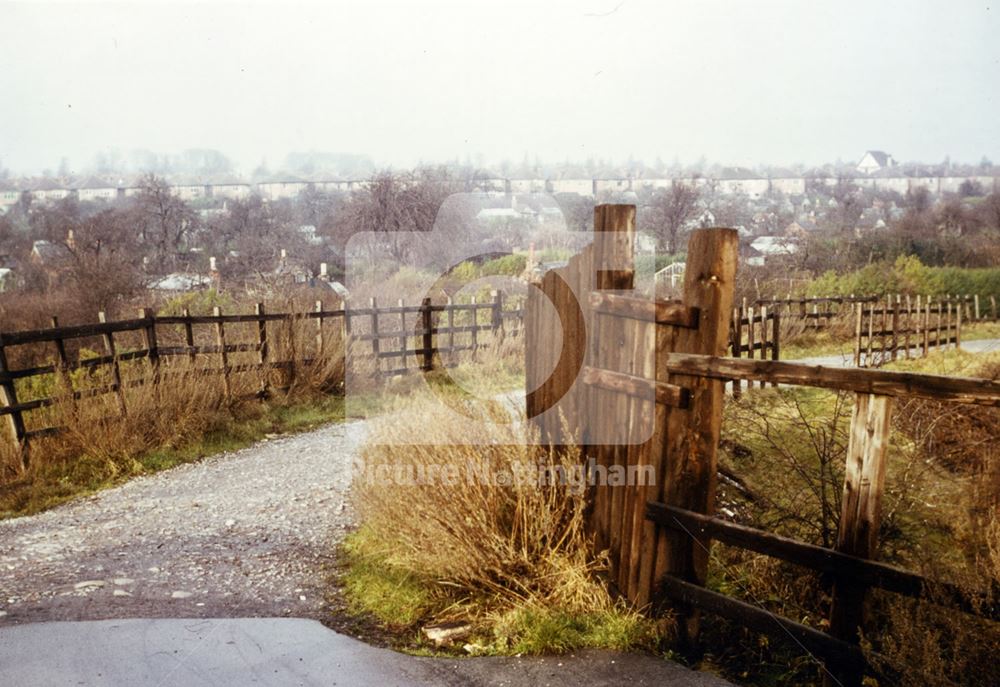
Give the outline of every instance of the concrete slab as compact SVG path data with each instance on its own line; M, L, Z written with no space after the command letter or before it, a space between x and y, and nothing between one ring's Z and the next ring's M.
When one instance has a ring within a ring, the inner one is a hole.
M447 687L461 685L503 686L662 685L682 687L725 687L730 683L656 657L593 651L563 656L532 658L421 658L373 647L327 629L315 620L258 618L250 619L144 619L37 623L0 627L0 684L22 687L84 686L89 687L209 687L255 685L278 687L340 686L345 687Z

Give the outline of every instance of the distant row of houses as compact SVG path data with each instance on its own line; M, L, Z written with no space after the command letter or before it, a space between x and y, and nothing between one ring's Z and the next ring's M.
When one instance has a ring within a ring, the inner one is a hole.
M665 178L573 179L483 179L478 182L479 191L502 190L506 193L571 193L593 197L667 188L679 183L725 195L743 195L756 199L772 194L803 195L811 185L835 186L838 182L837 178L779 177L761 178L748 176L741 178L711 178L707 177ZM177 196L187 201L209 199L240 199L256 194L266 200L290 199L309 189L326 192L350 192L365 188L368 181L311 181L290 180L253 183L183 184L170 186ZM965 183L973 182L986 192L1000 192L1000 177L987 176L912 177L902 176L865 176L849 180L858 188L893 191L903 194L921 186L936 194L959 192ZM107 201L134 196L140 192L140 187L86 184L73 188L34 188L30 189L0 188L0 211L16 204L26 192L35 201L51 202L74 196L81 201ZM873 162L864 164L866 169L873 169L886 154L871 150Z

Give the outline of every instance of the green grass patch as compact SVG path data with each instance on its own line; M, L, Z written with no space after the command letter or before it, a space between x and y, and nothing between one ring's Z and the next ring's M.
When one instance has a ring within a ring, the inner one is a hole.
M360 619L373 619L396 638L396 648L417 655L434 655L442 653L471 653L462 647L467 643L474 655L535 655L561 653L587 648L627 651L655 648L658 636L655 623L621 604L590 611L569 611L528 602L498 612L494 599L486 596L455 596L451 590L429 577L419 575L389 560L373 529L363 526L344 540L341 551L347 570L341 581L350 612ZM454 647L435 648L419 630L440 620L467 620L474 628L473 633Z

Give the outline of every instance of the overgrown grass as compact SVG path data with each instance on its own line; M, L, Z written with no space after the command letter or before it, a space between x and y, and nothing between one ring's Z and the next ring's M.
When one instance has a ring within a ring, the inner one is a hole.
M135 476L154 473L209 456L244 448L272 434L306 431L344 418L344 405L342 396L289 403L267 403L222 421L205 433L174 445L158 447L139 453L112 469L103 457L85 452L56 461L44 460L26 475L0 487L0 519L28 515L48 509L73 499L115 486Z
M58 428L58 433L34 439L28 446L26 469L11 442L0 444L0 518L37 512L79 496L112 486L131 477L167 468L211 454L245 446L271 433L295 431L344 417L343 388L344 358L339 340L326 343L322 351L316 349L315 329L307 329L303 322L281 323L270 331L272 349L280 361L314 360L309 364L283 365L277 368L237 367L224 377L212 356L173 357L154 371L146 361L122 362L120 390L93 394L113 381L111 368L105 366L88 373L82 370L66 376L51 375L38 386L38 396L55 398L54 404L26 414L27 429ZM254 354L234 353L228 364L254 363ZM271 393L267 403L258 400L260 390L267 388ZM165 340L172 333L167 329L162 334ZM76 401L69 391L82 395Z
M579 460L578 452L558 453L530 445L522 417L513 421L501 405L482 407L486 423L465 422L454 410L469 399L459 395L445 401L411 400L404 413L392 413L377 423L363 457L365 470L355 476L354 493L363 525L344 545L348 569L343 583L351 610L370 615L397 635L406 649L423 653L431 648L418 632L422 626L440 622L469 623L472 632L449 650L488 655L561 652L588 647L624 650L654 646L654 625L633 609L612 599L602 578L605 559L594 555L583 527L584 501L582 491L558 480L538 479L539 469L569 468Z
M996 603L990 586L1000 584L1000 460L1000 419L996 409L900 398L895 402L880 533L879 559L958 585L982 604ZM851 397L822 390L796 388L747 392L740 401L727 401L721 463L741 479L722 483L719 508L729 519L817 545L832 546L839 521ZM877 591L871 595L865 633L872 659L888 678L880 684L932 685L995 684L1000 677L994 657L1000 649L1000 627L959 612ZM829 581L804 569L761 555L717 544L713 547L709 586L817 629L826 629L830 600ZM723 666L728 676L755 685L819 684L819 667L787 643L769 640L723 620L708 619L704 627L708 663ZM1000 376L1000 354L974 354L954 350L888 365L889 369L990 378Z

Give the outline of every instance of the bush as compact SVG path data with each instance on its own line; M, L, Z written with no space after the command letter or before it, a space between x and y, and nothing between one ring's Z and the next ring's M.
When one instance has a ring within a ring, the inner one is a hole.
M407 407L405 416L393 415L378 424L363 454L363 471L355 473L354 492L363 527L347 549L353 561L345 590L354 605L394 624L462 619L475 625L477 652L494 653L564 651L587 646L626 648L650 642L653 627L636 613L613 601L598 575L604 567L604 559L592 555L590 541L585 532L583 490L557 480L536 480L540 468L569 470L580 462L579 450L559 453L525 444L521 431L509 425L509 412L498 405L486 411L497 424L489 431L457 421L437 403L418 401ZM385 577L410 584L386 606L385 584L370 578L372 569L384 570ZM440 479L408 480L402 478L435 474ZM456 478L450 485L443 476L449 469Z
M826 272L808 285L806 291L807 296L848 295L871 295L902 294L942 296L953 294L1000 295L1000 268L928 267L915 256L901 256L891 263L885 262L873 263L853 272L839 275L832 271Z
M527 265L527 256L523 254L512 254L506 256L485 262L481 268L481 272L482 276L506 276L517 277L524 273Z

